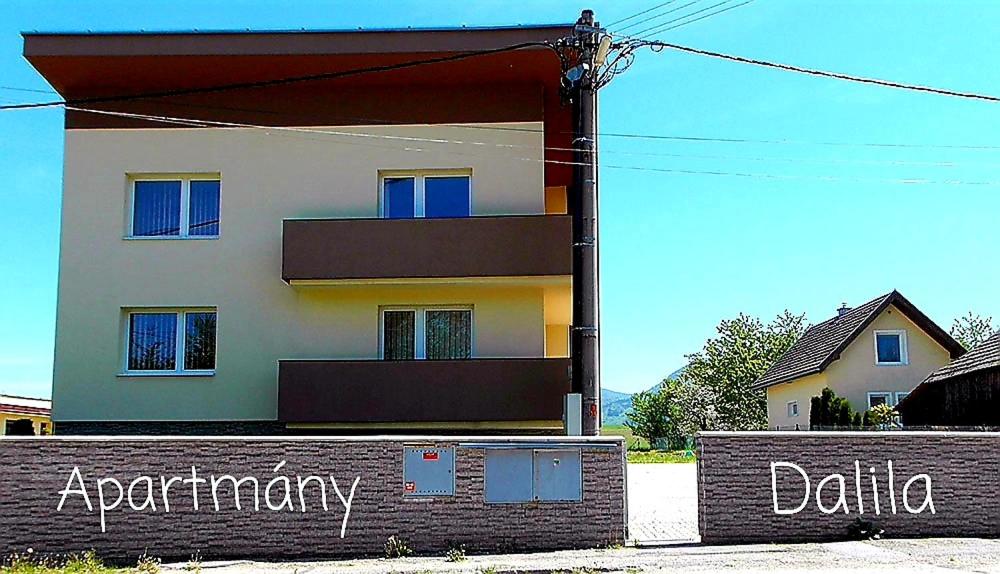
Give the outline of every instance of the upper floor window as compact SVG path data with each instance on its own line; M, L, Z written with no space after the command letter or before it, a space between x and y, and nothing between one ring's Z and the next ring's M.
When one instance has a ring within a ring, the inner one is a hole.
M382 310L381 347L382 358L386 360L437 359L466 359L471 357L472 339L472 310L468 308L448 308L416 307L414 308L388 308Z
M908 363L906 339L906 332L902 330L889 330L885 331L875 331L875 341L876 365L904 365Z
M219 237L220 198L220 181L218 177L204 176L191 177L137 178L132 181L131 224L131 237L153 237L158 238L181 237Z
M217 313L210 309L165 310L151 309L127 312L127 353L125 369L126 373L153 374L211 374L215 370Z
M396 173L383 176L381 182L381 215L385 218L443 218L466 217L471 216L471 175L453 172L428 171L426 172Z

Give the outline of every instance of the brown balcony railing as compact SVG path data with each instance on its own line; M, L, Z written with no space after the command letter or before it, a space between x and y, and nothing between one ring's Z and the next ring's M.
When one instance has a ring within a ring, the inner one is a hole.
M416 278L563 276L572 274L572 234L570 217L563 215L538 215L428 219L313 219L287 220L283 221L282 277L286 282L305 281Z
M279 421L291 423L477 422L482 421L549 421L562 419L563 395L570 391L570 360L565 358L530 358L522 359L413 360L409 361L353 360L279 360L278 403Z

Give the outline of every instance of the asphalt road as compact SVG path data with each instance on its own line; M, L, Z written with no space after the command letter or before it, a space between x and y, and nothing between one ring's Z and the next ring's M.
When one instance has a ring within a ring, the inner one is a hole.
M976 539L924 539L789 545L702 546L695 544L671 545L652 548L631 548L510 555L473 556L462 562L448 562L442 557L315 562L264 563L252 562L202 563L202 574L244 574L255 572L275 574L425 574L432 572L467 574L528 572L637 573L743 572L782 574L795 572L820 573L846 572L871 573L955 574L964 572L1000 573L1000 541ZM164 565L163 571L193 571L188 564Z

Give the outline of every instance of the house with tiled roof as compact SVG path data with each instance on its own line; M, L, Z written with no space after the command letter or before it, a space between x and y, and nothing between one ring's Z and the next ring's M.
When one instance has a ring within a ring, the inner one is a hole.
M842 306L835 317L813 326L756 381L753 389L766 391L769 428L808 430L810 400L826 387L848 400L854 410L863 411L883 403L895 406L931 373L964 354L966 349L896 290L853 308Z
M898 407L904 426L1000 426L1000 333L996 333L966 354L931 373Z
M51 410L51 400L6 395L0 395L0 436L19 435L47 435L52 433Z

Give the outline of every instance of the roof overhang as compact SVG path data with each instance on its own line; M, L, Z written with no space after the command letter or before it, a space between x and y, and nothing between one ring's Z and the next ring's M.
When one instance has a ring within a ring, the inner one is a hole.
M556 40L571 33L571 25L535 27L390 31L95 33L24 33L24 56L64 98L92 97L106 94L143 93L155 89L180 89L325 73L394 64L445 55L498 49L514 45ZM558 87L560 73L559 60L553 52L541 45L513 51L426 67L352 77L349 84L385 85L400 82L447 82L472 83L487 80L491 83L538 81Z

